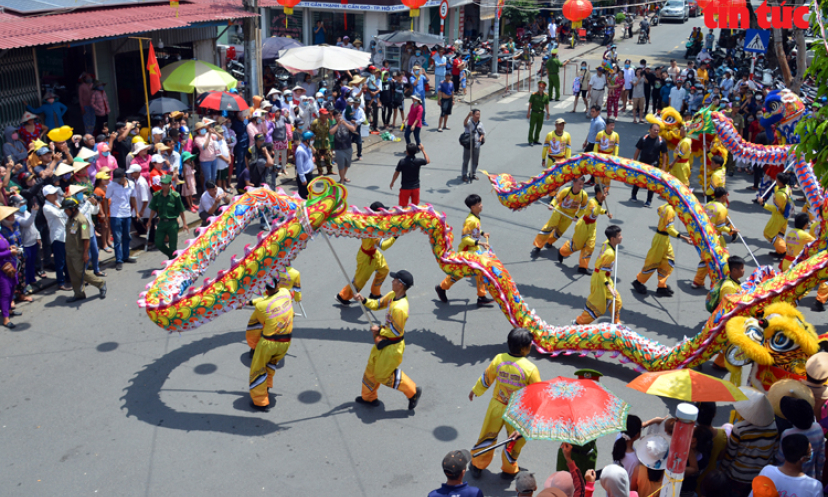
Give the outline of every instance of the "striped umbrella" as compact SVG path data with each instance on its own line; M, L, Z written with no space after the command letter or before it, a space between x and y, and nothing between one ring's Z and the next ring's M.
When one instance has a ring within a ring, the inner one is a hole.
M218 91L201 93L195 101L197 107L222 111L241 111L245 110L250 106L237 94Z
M161 73L162 87L168 91L175 91L187 93L214 91L222 91L236 87L237 81L228 73L219 67L199 60L184 60L162 67Z
M673 398L689 402L733 402L747 400L747 398L736 385L724 380L688 369L654 372L648 372L641 375L626 385L629 387L647 394Z

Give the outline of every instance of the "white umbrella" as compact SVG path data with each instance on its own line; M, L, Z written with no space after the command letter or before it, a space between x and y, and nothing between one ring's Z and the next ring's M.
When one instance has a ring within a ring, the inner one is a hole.
M370 65L371 53L338 47L325 45L314 45L310 46L292 48L280 52L280 57L276 62L289 69L304 71L308 71L320 69L339 70L352 70Z

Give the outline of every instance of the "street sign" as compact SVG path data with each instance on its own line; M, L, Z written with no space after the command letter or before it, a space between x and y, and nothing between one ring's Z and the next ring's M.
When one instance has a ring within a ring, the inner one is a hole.
M745 52L758 53L764 54L767 50L769 44L770 30L749 29L746 30L744 50Z
M447 16L449 8L448 0L442 0L440 4L440 18L444 20L448 17Z

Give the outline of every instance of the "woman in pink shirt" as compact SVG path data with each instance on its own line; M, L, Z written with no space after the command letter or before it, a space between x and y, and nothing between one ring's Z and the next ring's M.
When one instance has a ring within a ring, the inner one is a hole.
M109 144L101 142L96 145L96 148L98 155L95 161L95 175L99 172L105 170L110 173L117 169L117 161L111 154Z
M252 113L250 121L246 128L249 138L249 143L254 144L255 142L255 136L258 134L267 135L267 127L263 117L263 113L261 110L257 110Z
M145 178L149 183L150 179L150 157L148 152L151 147L144 142L138 142L134 144L132 154L133 158L130 164L138 164L141 168L141 176Z
M195 126L195 130L196 136L194 140L196 146L199 151L199 160L202 173L202 190L206 181L215 182L217 173L216 152L213 143L214 140L223 138L217 136L214 130L202 122L198 122Z
M420 144L420 135L422 124L423 111L422 102L419 96L415 95L411 97L412 103L407 118L407 124L404 133L406 144L410 144L410 136L413 131L416 144L418 147Z

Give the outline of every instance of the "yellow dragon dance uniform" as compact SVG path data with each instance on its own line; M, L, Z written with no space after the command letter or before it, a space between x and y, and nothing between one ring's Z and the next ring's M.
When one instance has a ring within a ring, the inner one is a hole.
M258 300L255 304L255 309L248 322L248 328L258 325L261 329L261 338L256 345L250 367L249 384L250 395L254 404L258 406L269 406L268 389L273 387L273 377L277 363L283 359L289 348L292 335L294 313L290 293L287 289L282 288L272 295Z
M473 213L469 213L464 222L460 243L458 247L458 252L476 251L477 249L481 236L480 218ZM477 293L478 297L486 297L486 288L482 275L476 275L476 281ZM447 276L440 284L440 288L444 290L448 290L458 281L451 276Z
M620 138L617 132L613 131L610 135L603 130L597 133L596 138L597 153L614 156L619 156L619 148ZM606 193L608 194L611 182L611 178L605 177L603 178L597 178L596 181L599 181L604 187Z
M361 246L356 258L357 266L355 274L352 282L358 293L363 288L368 281L371 275L376 272L371 288L371 296L377 296L381 295L381 287L389 272L389 268L383 255L378 249L385 251L391 247L395 242L397 238L390 238L386 240L369 238L361 240ZM345 285L339 294L342 299L347 301L353 299L353 293L350 285Z
M717 201L712 201L705 204L705 209L719 236L719 241L723 248L727 247L727 243L723 234L728 234L732 233L732 227L728 218L728 210L725 205ZM705 285L705 280L708 275L707 263L700 261L698 265L696 274L694 278L693 283L701 287Z
M680 182L689 187L689 179L691 171L692 147L692 141L690 137L686 137L680 141L673 153L678 156L670 171L670 174L677 178Z
M726 188L726 169L724 165L720 167L715 169L709 176L708 187L707 185L706 195L709 197L713 197L715 188L719 187Z
M596 223L598 216L607 213L600 202L596 198L591 198L588 203L583 216L580 218L576 224L573 237L561 247L560 252L561 256L568 257L573 253L580 250L579 268L589 268L589 262L594 251L596 239Z
M583 313L576 318L576 324L583 325L589 324L606 312L607 308L611 308L613 299L615 299L615 310L614 323L620 323L620 312L622 305L620 295L614 297L612 293L614 289L612 278L616 256L615 249L606 241L602 255L597 259L594 271L590 280L590 292Z
M573 192L571 186L560 190L551 204L556 208L550 218L536 236L533 243L535 247L542 248L546 245L553 245L565 232L572 223L572 218L579 217L582 215L588 203L589 197L583 188L577 193Z
M770 218L765 227L763 234L766 239L773 244L774 248L778 254L787 253L785 239L785 235L788 222L788 218L794 207L790 186L786 186L781 190L778 185L774 187L774 191L771 203L765 202L764 209L772 213Z
M556 131L551 131L546 135L542 151L542 157L546 159L546 167L551 167L557 162L570 158L572 153L571 142L571 137L569 133L564 131L561 136L557 136Z
M512 394L524 387L541 381L537 367L525 357L517 357L507 353L502 353L495 357L478 380L473 388L473 393L478 397L484 394L490 386L494 385L492 397L487 410L477 443L472 450L472 463L476 468L485 469L493 459L494 451L490 451L475 458L474 454L496 443L498 435L505 424L507 435L511 435L515 430L511 425L505 422L502 418ZM523 437L507 445L502 452L502 464L501 468L504 473L514 474L519 471L517 460L526 441Z
M707 152L707 175L706 184L709 185L712 183L712 176L716 168L711 167L713 157L718 156L722 157L723 161L722 169L726 169L726 165L728 160L729 154L719 138L715 136L709 147L709 152ZM704 188L705 182L704 173L705 173L703 161L697 176L700 185Z
M645 285L654 272L658 271L658 288L667 288L667 280L674 269L675 259L673 248L669 237L679 238L679 232L674 226L676 216L674 208L668 204L664 204L657 209L659 220L656 232L653 238L651 246L646 256L643 267L636 280Z
M391 291L379 300L367 299L364 305L371 310L387 309L385 322L379 333L383 340L373 346L366 366L362 381L362 398L366 401L371 402L377 399L380 384L401 391L408 399L416 394L416 385L399 367L402 361L405 348L404 336L406 323L409 316L409 304L407 296L396 299L395 292Z
M290 292L291 296L296 302L300 302L302 297L301 292L300 280L301 276L299 271L289 266L288 266L285 271L280 273L277 288L280 289L285 288ZM255 350L260 338L263 327L263 323L250 321L246 330L246 340L251 350ZM267 297L260 297L251 301L254 306Z
M807 244L815 240L815 237L811 235L808 231L796 228L789 230L785 238L786 246L786 254L779 266L782 271L786 271L790 266L793 261L804 249Z

